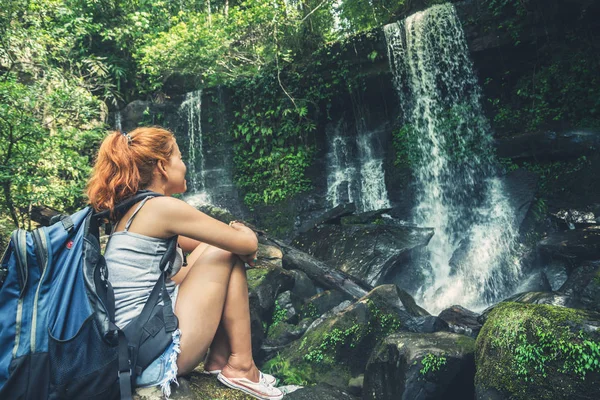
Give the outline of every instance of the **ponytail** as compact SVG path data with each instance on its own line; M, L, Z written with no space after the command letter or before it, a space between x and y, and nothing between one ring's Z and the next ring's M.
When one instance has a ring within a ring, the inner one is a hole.
M113 210L116 204L133 195L139 190L144 189L152 183L154 169L158 161L168 162L173 152L175 143L174 135L168 130L156 127L138 128L127 134L116 131L109 134L103 141L98 152L92 174L87 187L87 195L91 206L97 211L108 210Z

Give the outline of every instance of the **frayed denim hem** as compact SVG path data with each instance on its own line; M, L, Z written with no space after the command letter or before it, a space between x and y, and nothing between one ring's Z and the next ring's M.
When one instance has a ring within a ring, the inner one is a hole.
M178 373L177 360L178 356L181 351L180 348L180 339L181 333L179 329L173 332L173 345L171 353L168 360L166 364L164 380L159 384L164 397L168 399L171 394L171 383L175 383L178 387L177 374Z

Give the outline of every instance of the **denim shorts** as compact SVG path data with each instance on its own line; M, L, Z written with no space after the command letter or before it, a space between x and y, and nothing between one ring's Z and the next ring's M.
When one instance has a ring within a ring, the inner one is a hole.
M136 387L143 387L160 386L164 396L168 398L171 393L170 384L173 383L177 384L177 358L180 351L180 339L181 333L178 328L172 335L172 342L158 358L157 358L146 368L142 372L136 379ZM178 284L171 296L174 312L179 289Z
M180 338L181 334L178 328L173 334L173 338L172 342L158 358L157 358L146 368L142 372L136 379L136 386L141 387L160 386L164 396L168 398L171 394L170 383L177 383L177 358L180 351Z

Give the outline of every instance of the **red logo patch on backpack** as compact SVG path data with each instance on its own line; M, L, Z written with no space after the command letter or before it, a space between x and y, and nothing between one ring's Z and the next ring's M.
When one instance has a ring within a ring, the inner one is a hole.
M74 244L72 240L69 240L66 245L66 248L70 250L72 248L73 244Z

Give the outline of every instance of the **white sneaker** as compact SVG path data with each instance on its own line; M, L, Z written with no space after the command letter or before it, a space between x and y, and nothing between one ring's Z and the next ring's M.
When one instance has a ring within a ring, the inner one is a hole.
M279 389L268 384L265 379L262 372L258 382L253 382L246 378L227 378L222 373L218 373L217 378L220 382L229 387L235 389L240 390L253 397L262 400L279 400L283 398L283 394Z
M277 378L272 375L265 373L263 373L259 371L260 373L261 379L264 379L267 384L271 386L275 386L277 382ZM209 375L213 375L217 376L221 371L222 370L218 370L206 371L207 370L203 371L203 374Z

